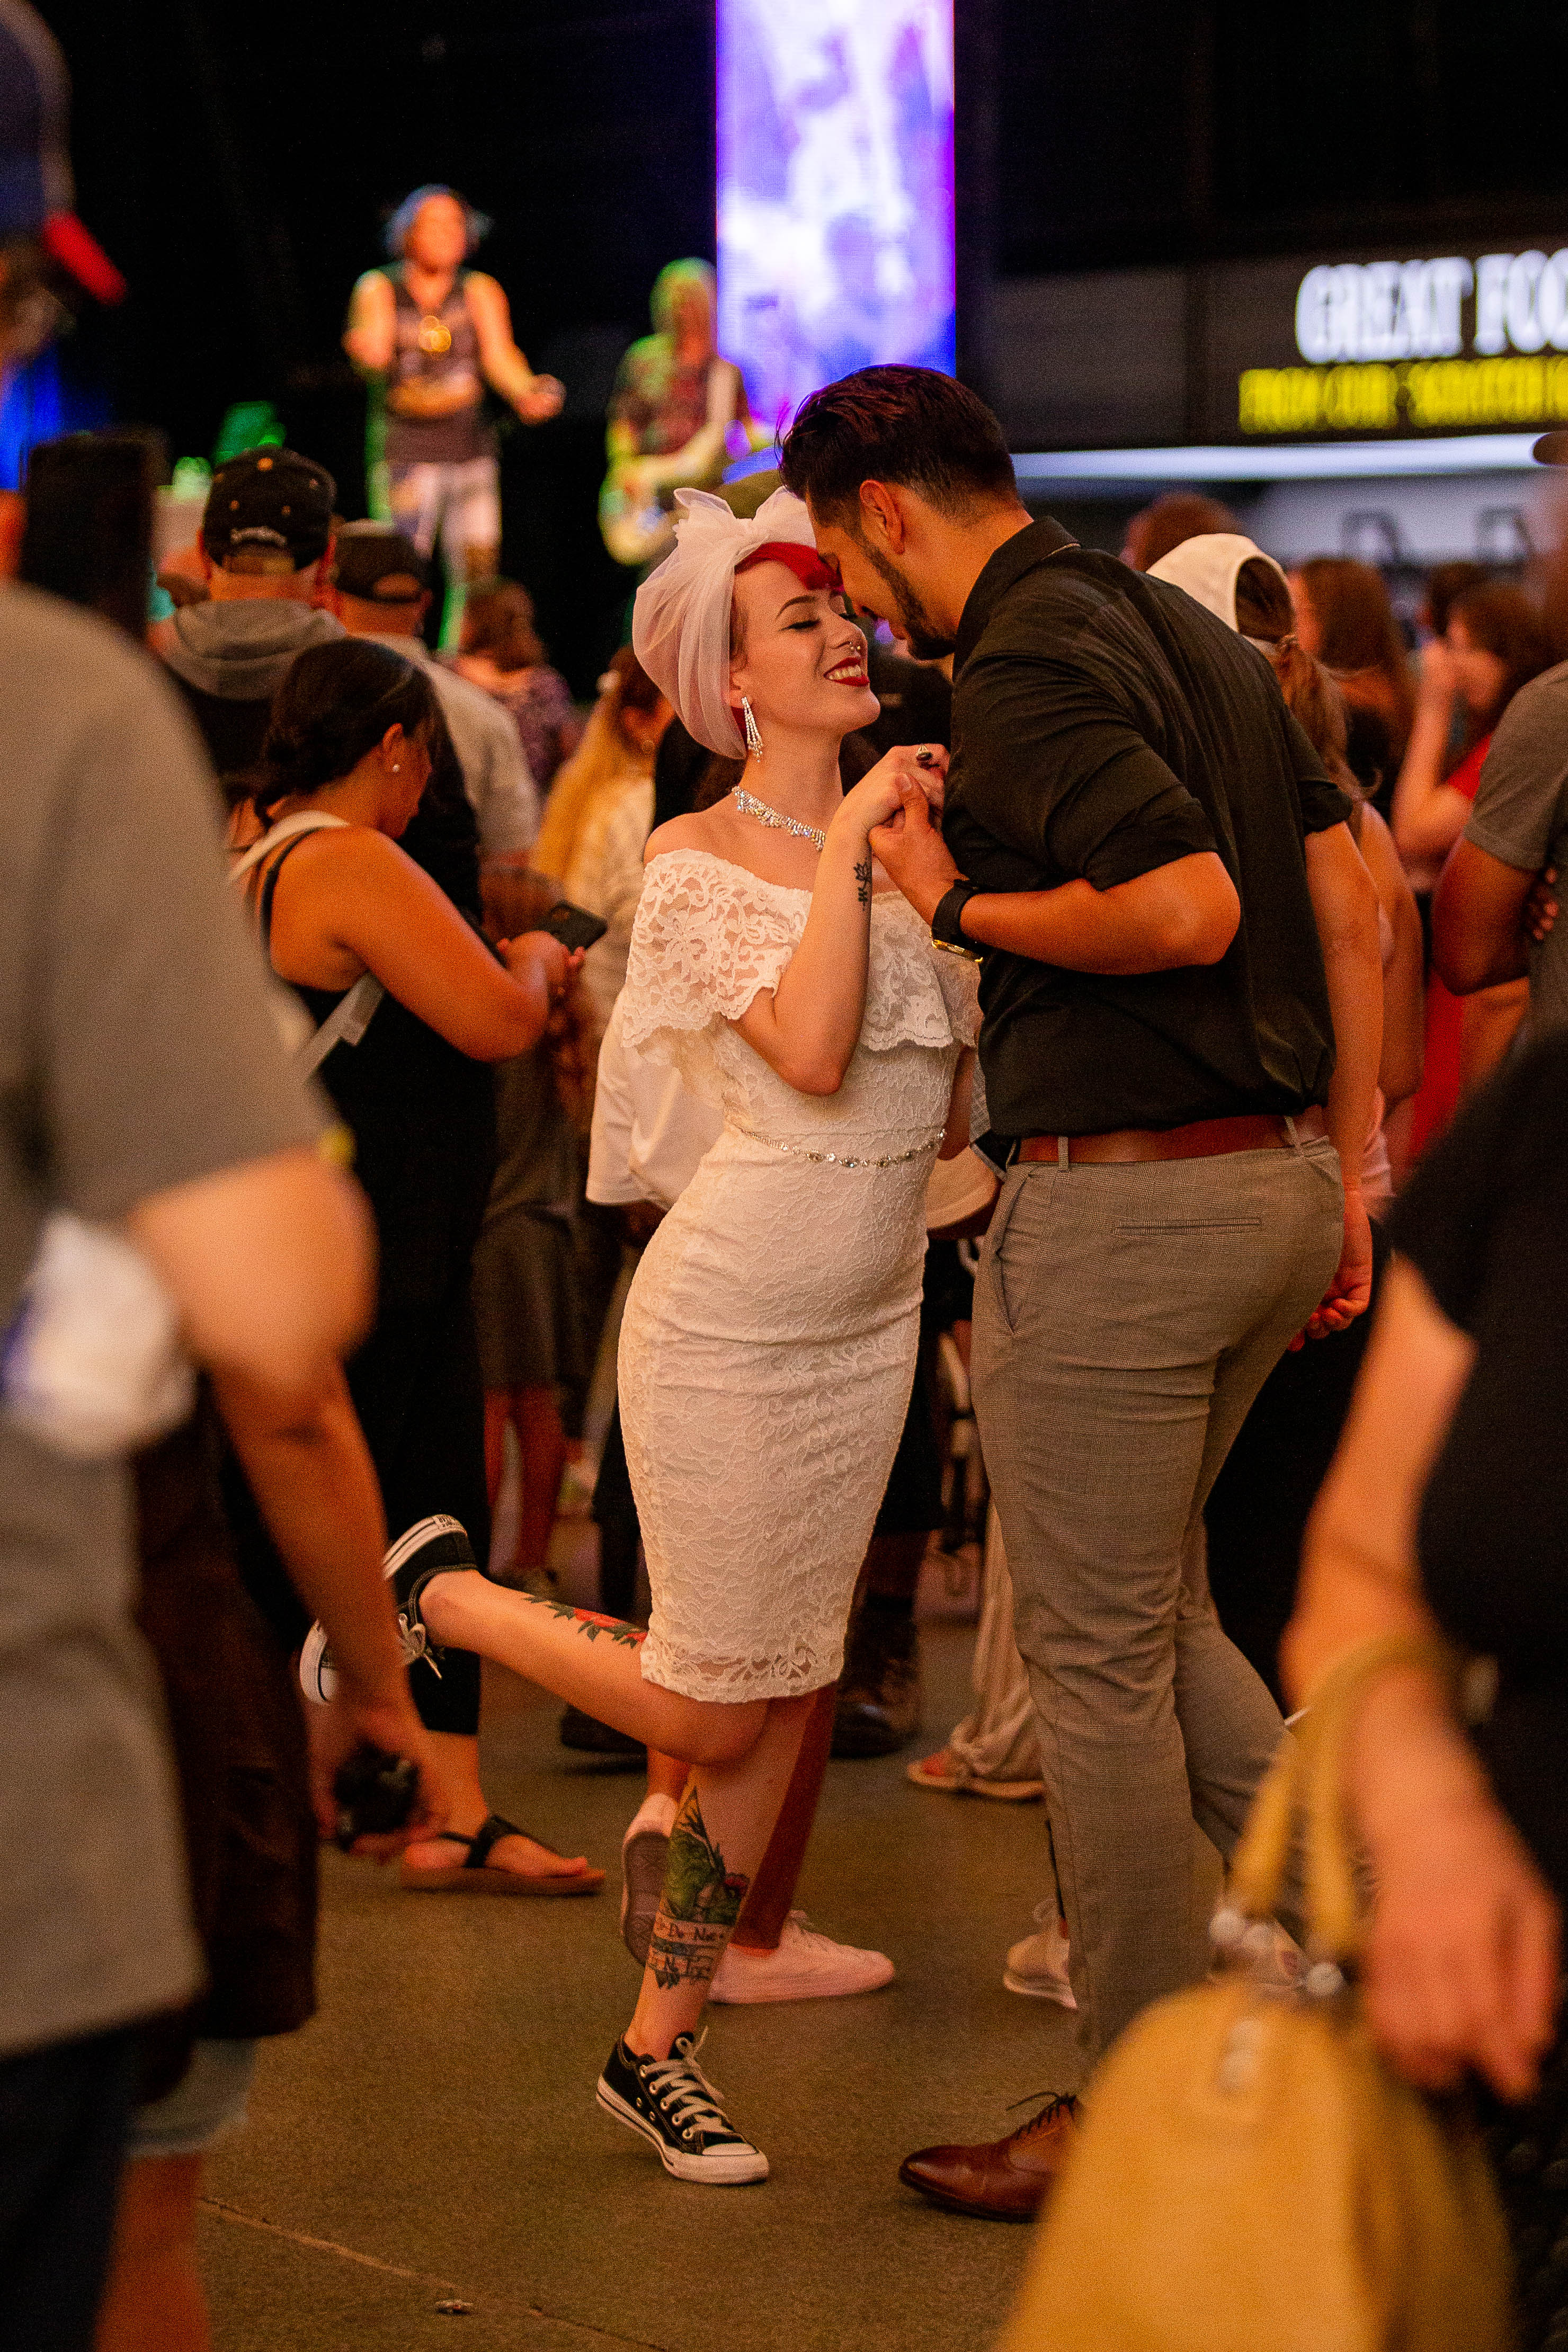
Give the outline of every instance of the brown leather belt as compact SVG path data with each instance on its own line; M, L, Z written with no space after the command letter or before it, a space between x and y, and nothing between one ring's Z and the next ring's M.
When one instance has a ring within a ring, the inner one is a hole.
M1148 1162L1193 1159L1289 1146L1290 1139L1285 1118L1269 1115L1243 1115L1188 1124L1166 1130L1127 1129L1064 1138L1054 1135L1027 1136L1020 1141L1016 1159L1027 1162L1055 1162L1065 1165ZM1310 1107L1292 1118L1297 1139L1303 1142L1321 1139L1328 1133L1321 1108Z

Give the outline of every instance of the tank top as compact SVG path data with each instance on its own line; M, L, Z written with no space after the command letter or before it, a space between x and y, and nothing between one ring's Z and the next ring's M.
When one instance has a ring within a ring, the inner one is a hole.
M386 272L394 290L396 341L387 382L388 390L416 382L448 389L471 386L471 403L442 417L419 417L402 415L388 402L385 410L384 455L388 464L460 463L495 455L495 436L483 413L484 389L479 367L479 338L468 300L468 272L460 272L438 311L422 310L409 292L401 265Z
M487 1202L497 1154L492 1068L464 1055L389 993L384 997L358 1045L339 1045L325 1057L317 1075L355 1140L354 1172L371 1202L379 1234L377 1321L389 1311L438 1306L465 1283ZM258 906L262 948L270 964L270 931L278 876L301 836L285 844L264 873ZM319 1027L346 994L288 982Z

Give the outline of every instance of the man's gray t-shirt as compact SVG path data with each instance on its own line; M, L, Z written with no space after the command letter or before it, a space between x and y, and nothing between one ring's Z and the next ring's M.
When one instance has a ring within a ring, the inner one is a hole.
M1515 694L1492 737L1464 838L1501 863L1528 874L1551 865L1568 880L1568 662L1542 673ZM1530 942L1530 1026L1534 1034L1568 1025L1568 921L1560 921L1544 942Z
M107 624L29 588L0 590L0 1325L9 1324L45 1213L58 1206L110 1223L148 1195L316 1139L325 1122L284 1057L257 953L224 872L214 780L193 728L155 664ZM68 1462L0 1421L0 2057L95 2032L183 2000L200 1980L200 1961L189 1925L178 1814L152 1664L131 1622L134 1570L131 1488L122 1465Z

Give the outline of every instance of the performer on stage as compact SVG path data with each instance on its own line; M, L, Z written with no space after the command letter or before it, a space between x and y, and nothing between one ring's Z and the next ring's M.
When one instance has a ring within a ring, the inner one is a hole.
M716 277L711 266L700 258L669 263L656 280L650 305L655 332L632 345L623 357L610 406L607 447L610 463L600 500L600 526L607 549L618 562L641 568L662 559L674 547L674 492L678 487L716 488L724 471L731 431L738 426L751 445L758 441L740 367L717 353L715 324Z
M396 522L428 559L441 536L449 588L442 641L455 639L466 587L497 575L501 535L495 435L482 410L487 384L507 400L525 423L537 424L559 413L565 394L558 380L534 372L513 339L508 299L495 278L464 266L490 225L450 187L426 184L406 198L387 224L386 241L393 266L368 270L355 284L343 345L371 386L366 474L373 514Z

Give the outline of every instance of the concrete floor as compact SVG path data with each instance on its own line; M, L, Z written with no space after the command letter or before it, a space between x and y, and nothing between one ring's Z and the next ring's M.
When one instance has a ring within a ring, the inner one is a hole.
M1073 2083L1069 2020L1054 2005L1009 1995L1000 1984L1005 1947L1027 1930L1045 1875L1042 1810L923 1794L904 1782L904 1759L832 1765L799 1899L820 1926L897 1958L896 1983L858 2000L715 2011L703 2063L773 2160L773 2179L754 2189L698 2189L668 2180L652 2150L596 2110L593 2084L635 1994L635 1971L616 1934L619 1836L640 1791L636 1778L570 1757L556 1744L557 1705L499 1672L486 1684L486 1781L500 1810L610 1871L598 1897L561 1903L402 1896L391 1874L325 1856L319 2019L302 2033L265 2047L248 2129L210 2160L203 2243L217 2352L409 2352L426 2345L482 2352L574 2352L622 2345L687 2352L979 2352L994 2342L1029 2244L1026 2230L942 2214L897 2182L899 2158L923 2143L997 2137L1023 2119L1007 2103ZM925 1626L928 1748L967 1707L971 1629L941 1621Z

